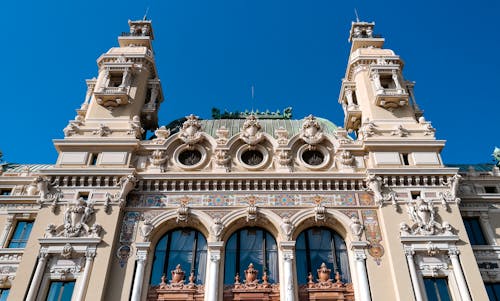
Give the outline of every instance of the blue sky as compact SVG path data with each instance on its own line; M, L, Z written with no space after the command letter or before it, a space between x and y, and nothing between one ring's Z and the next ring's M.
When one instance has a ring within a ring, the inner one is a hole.
M51 139L64 137L62 131L83 101L86 88L84 80L97 75L96 58L111 47L117 45L117 36L128 29L127 20L142 18L148 5L155 33L154 50L166 100L161 107L160 120L162 124L191 113L209 119L211 107L232 110L251 108L279 110L291 105L296 119L311 114L327 118L341 126L343 122L343 113L337 102L341 80L344 75L349 49L347 38L356 7L362 20L376 22L375 32L386 37L386 47L395 50L405 61L405 78L416 82L415 90L417 101L437 131L437 138L448 140L442 155L445 163L468 163L491 162L494 145L500 146L499 112L500 61L496 56L500 43L497 22L500 18L500 1L341 1L323 0L305 1L243 0L71 1L34 1L3 1L0 5L4 26L0 51L3 59L1 76L2 98L2 117L0 121L0 146L6 161L21 163L54 163L57 156ZM255 85L255 101L251 101L251 84Z

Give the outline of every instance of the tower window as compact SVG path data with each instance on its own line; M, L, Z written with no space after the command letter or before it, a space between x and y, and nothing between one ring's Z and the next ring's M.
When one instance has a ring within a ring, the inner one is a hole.
M396 88L392 75L388 74L381 74L380 77L380 82L381 86L385 89L394 89Z
M91 166L97 165L97 161L98 155L97 153L92 153L90 156L90 158L89 165L93 165Z
M403 163L403 165L407 166L410 165L409 160L409 154L407 153L402 153L401 155Z
M123 74L121 73L110 73L109 78L108 88L109 87L119 87L122 83Z
M6 196L11 195L11 190L9 189L1 189L0 191L0 195Z

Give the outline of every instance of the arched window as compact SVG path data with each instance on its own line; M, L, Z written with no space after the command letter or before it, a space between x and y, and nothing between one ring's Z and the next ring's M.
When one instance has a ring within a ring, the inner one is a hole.
M276 241L270 233L260 228L254 227L242 229L232 234L227 242L225 252L225 269L224 284L233 284L236 273L238 273L243 281L244 277L244 272L248 267L252 263L258 272L257 279L262 279L263 272L266 271L269 283L275 283L279 281L278 270L278 251Z
M154 255L152 271L150 281L151 285L158 285L163 274L170 280L170 273L179 263L186 274L186 279L192 271L196 278L195 282L198 284L203 284L205 279L207 248L207 243L203 234L196 230L188 228L186 229L179 229L168 232L159 240L156 246Z
M307 283L307 276L310 271L315 279L317 275L316 271L318 270L323 262L332 270L331 278L335 278L335 273L339 272L343 283L351 283L351 278L349 270L349 265L346 245L342 237L334 231L330 229L322 227L313 227L301 232L296 241L297 277L299 284Z

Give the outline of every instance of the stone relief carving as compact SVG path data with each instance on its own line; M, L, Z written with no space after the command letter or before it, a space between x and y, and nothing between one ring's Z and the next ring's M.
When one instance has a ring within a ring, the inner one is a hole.
M120 189L116 194L112 195L110 193L106 193L106 200L104 206L105 212L109 212L111 204L111 201L118 202L121 209L126 203L126 198L129 192L133 190L138 181L138 180L135 174L131 174L121 178L117 185Z
M168 129L164 126L161 126L161 127L156 130L155 129L155 134L156 138L152 139L155 144L163 144L165 141L170 135L170 129Z
M252 146L256 145L261 142L264 138L263 133L262 135L261 128L262 128L255 115L252 114L247 117L245 121L241 130L240 137L245 143L250 145Z
M216 241L220 241L221 235L224 228L224 226L220 218L219 217L214 220L214 223L211 227L213 233L215 237Z
M129 135L133 135L137 138L141 138L145 131L142 127L141 124L140 116L134 115L132 121L128 122L130 123L130 129L128 132Z
M361 240L361 236L363 232L364 228L364 225L362 225L359 219L356 215L353 215L351 218L351 222L350 226L351 232L352 233L354 237L356 237L359 242Z
M454 235L454 229L446 220L442 225L436 221L436 209L432 201L433 200L426 200L418 196L417 199L408 202L407 212L414 224L409 226L403 222L400 225L400 232L402 236L409 235Z
M275 155L277 165L280 167L289 168L287 169L291 172L293 169L292 162L292 158L290 154L290 151L286 149L277 149Z
M279 145L287 145L289 140L288 139L289 132L283 127L279 127L275 132L276 139Z
M284 220L283 221L280 225L280 227L284 236L286 239L287 240L291 240L291 237L295 227L291 222L289 218L290 217L286 217L282 219Z
M432 127L431 122L426 121L424 117L422 116L418 119L419 123L423 125L424 131L424 135L428 136L430 135L434 135L436 131L435 128Z
M321 126L317 120L313 115L310 115L304 119L300 136L306 143L313 146L318 144L324 139L324 135L322 131L322 127Z
M59 226L59 227L52 223L48 224L45 230L45 237L68 237L66 238L75 237L100 237L103 228L98 223L94 223L90 228L89 221L94 212L93 208L94 204L90 202L86 202L83 198L79 198L70 202L64 212L63 219L63 225Z
M215 165L220 167L225 168L226 172L230 172L231 169L230 164L231 160L231 156L229 155L227 150L221 149L216 149L213 156L213 160L215 164Z
M217 140L216 138L216 143L219 145L224 145L226 144L228 140L229 132L225 126L222 126L216 130Z
M249 222L254 222L257 220L258 210L256 206L255 207L255 202L249 202L249 204L247 208L247 214L246 221Z
M80 126L84 125L84 117L80 115L76 115L74 120L70 121L66 127L63 130L65 137L69 137L79 133L80 129Z
M315 221L316 223L320 222L324 222L326 219L326 209L324 206L323 207L319 201L314 208L315 216Z
M165 171L165 162L167 161L168 157L167 152L163 150L154 150L149 157L150 167L160 169L161 173Z
M192 115L186 116L186 120L183 124L181 130L180 128L179 136L182 141L189 145L193 145L203 140L201 129L202 127L198 116Z
M186 202L184 201L182 202L181 202L180 206L177 210L177 215L176 222L179 223L185 223L188 221L189 213L189 207L186 206Z
M397 206L396 193L388 188L384 189L385 188L381 178L373 174L368 174L365 179L367 187L366 190L370 191L374 194L374 198L375 204L380 205L378 206L383 206L384 202L391 201L393 206ZM383 190L390 190L384 194Z
M140 233L144 240L144 241L148 241L150 240L150 236L154 228L153 223L152 225L151 217L144 217L143 215L143 223L141 227L140 228Z
M442 203L445 207L447 202L455 202L458 204L460 203L461 199L457 197L457 193L459 188L459 183L462 177L458 174L456 174L452 177L447 177L449 178L445 181L441 181L441 184L448 186L449 190L445 192L440 192L439 195L441 197Z
M28 194L33 195L38 192L40 197L38 201L40 205L44 203L51 202L51 208L52 212L55 212L59 198L62 196L62 193L54 181L52 184L47 177L37 176L30 185Z
M376 124L368 119L366 119L363 123L359 131L361 140L362 139L365 139L369 137L371 137L375 135L377 130L376 128Z
M346 150L342 150L341 152L337 154L336 159L339 165L339 169L352 169L355 165L355 159L351 152Z
M107 136L111 134L112 134L112 130L107 126L104 124L100 124L98 129L93 131L92 133L93 135L97 135L103 137Z
M406 137L410 135L410 133L407 129L402 126L404 125L398 125L396 129L391 132L392 137L393 136Z

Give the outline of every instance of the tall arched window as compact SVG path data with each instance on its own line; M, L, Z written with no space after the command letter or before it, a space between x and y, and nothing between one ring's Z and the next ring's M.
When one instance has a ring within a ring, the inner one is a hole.
M332 270L332 278L334 278L335 273L339 272L341 278L344 283L350 283L351 279L346 245L342 237L334 231L330 229L322 227L314 227L301 232L296 241L297 275L298 282L301 284L307 283L307 276L310 271L315 279L317 275L316 271L318 270L323 262Z
M167 232L158 242L155 249L152 271L150 281L151 285L157 285L164 273L170 280L170 271L174 270L179 263L186 274L186 279L192 271L196 278L195 282L198 284L203 284L205 279L207 248L207 243L203 234L196 230L188 228L174 230Z
M270 233L263 229L255 227L242 229L232 234L227 242L225 252L225 269L224 284L233 284L236 273L238 273L243 281L244 277L244 270L248 268L251 262L259 272L257 277L261 280L264 271L266 272L270 283L275 283L279 281L278 270L278 251L276 241Z

